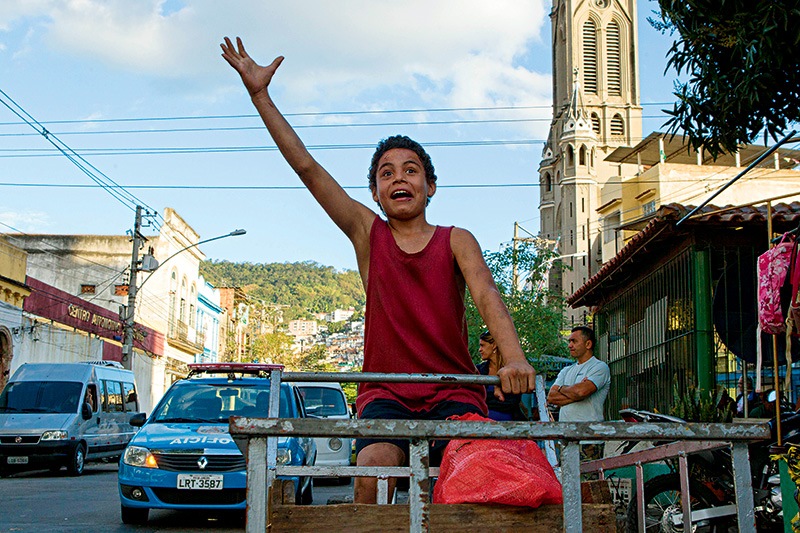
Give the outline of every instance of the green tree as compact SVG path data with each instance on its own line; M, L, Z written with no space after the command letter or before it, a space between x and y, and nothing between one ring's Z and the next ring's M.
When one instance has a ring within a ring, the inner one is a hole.
M341 321L337 322L328 322L328 333L330 334L343 332L347 329L348 323L347 321Z
M674 68L679 76L688 75L687 83L676 82L674 94L678 101L668 113L671 117L666 124L670 133L686 133L693 148L702 147L715 158L720 152L734 153L739 144L750 143L764 129L775 139L800 118L800 57L797 52L800 41L800 0L764 1L742 0L658 0L660 9L650 23L657 29L676 37L668 53L667 70Z
M546 288L546 276L555 254L542 245L526 241L515 247L507 246L496 252L485 252L484 256L494 278L501 296L509 310L517 331L523 351L530 362L536 367L536 360L543 355L569 356L561 331L563 325L564 301L562 295L550 293ZM480 361L478 350L478 336L485 326L469 293L467 299L467 318L470 335L470 350L476 362Z
M361 309L365 303L365 295L359 274L351 270L339 270L310 261L294 263L240 263L213 260L201 262L200 272L210 283L218 287L227 286L241 287L253 301L263 300L267 304L280 304L290 307L283 312L286 320L308 317L309 313L330 312L338 308L345 309L350 308Z
M307 372L335 372L339 370L335 364L328 361L328 353L325 346L321 344L316 344L301 354L300 361L300 371Z
M299 364L299 356L292 351L293 337L283 332L278 331L258 336L254 341L251 348L251 355L253 359L261 362L277 364L281 364L285 366L287 370L298 370Z
M236 339L236 334L234 330L227 330L225 341L224 349L220 357L220 362L238 362L238 355Z

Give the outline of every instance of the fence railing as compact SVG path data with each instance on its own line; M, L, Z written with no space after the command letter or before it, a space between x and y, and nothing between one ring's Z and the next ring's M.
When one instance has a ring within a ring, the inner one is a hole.
M438 470L428 467L428 444L429 440L462 438L479 439L530 439L549 442L562 441L560 476L563 489L563 514L564 532L582 532L580 441L645 440L692 442L712 442L733 447L738 514L746 519L740 522L740 531L755 531L754 520L751 530L748 517L754 516L747 442L769 438L769 429L763 425L739 424L592 422L504 422L489 423L469 421L281 419L277 417L280 381L377 382L431 382L499 384L497 376L412 374L282 373L278 370L271 372L270 418L231 417L230 432L247 458L247 533L265 531L273 481L279 475L330 475L330 468L309 466L277 466L277 438L283 436L373 438L410 439L409 467L337 467L337 475L356 477L410 477L409 496L410 532L429 531L429 496L430 478L439 474ZM681 450L675 448L673 456L681 456ZM594 464L594 471L606 466ZM542 398L538 405L545 406Z

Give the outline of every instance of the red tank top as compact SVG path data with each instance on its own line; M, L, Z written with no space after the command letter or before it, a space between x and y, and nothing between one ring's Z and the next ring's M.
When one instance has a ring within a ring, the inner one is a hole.
M370 255L365 322L364 372L403 373L476 374L477 370L469 354L464 299L465 285L450 246L451 227L437 227L430 241L422 251L412 254L404 253L396 243L387 222L376 216L370 235ZM360 414L366 404L377 398L396 400L413 411L429 410L438 403L448 400L473 404L486 413L485 390L481 385L448 385L436 383L361 383L356 405Z

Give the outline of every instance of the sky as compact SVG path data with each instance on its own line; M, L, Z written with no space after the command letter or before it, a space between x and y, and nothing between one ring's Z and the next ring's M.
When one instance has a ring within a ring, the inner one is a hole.
M550 0L403 0L234 0L3 0L0 4L0 164L0 233L121 235L133 228L135 204L158 214L144 233L155 234L167 206L173 208L205 240L243 227L247 235L218 240L200 247L209 259L257 263L313 261L340 269L357 268L350 242L326 216L276 150L234 70L220 57L222 36L241 36L250 55L263 65L282 55L286 57L271 84L272 97L317 159L357 200L377 210L366 187L369 160L378 140L400 132L424 144L436 168L439 186L426 214L430 223L464 227L474 234L484 250L496 251L513 239L515 221L523 237L538 233L538 167L551 116ZM644 134L663 128L663 109L670 106L673 80L663 72L671 39L657 32L645 20L658 4L645 0L638 4L641 96Z

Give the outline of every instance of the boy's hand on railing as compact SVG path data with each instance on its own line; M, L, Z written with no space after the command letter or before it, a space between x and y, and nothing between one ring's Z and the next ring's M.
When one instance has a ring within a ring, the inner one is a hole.
M496 397L503 402L505 393L521 394L531 392L535 387L535 371L531 365L525 361L515 361L507 364L498 371L498 376L501 382L501 386L494 389Z

